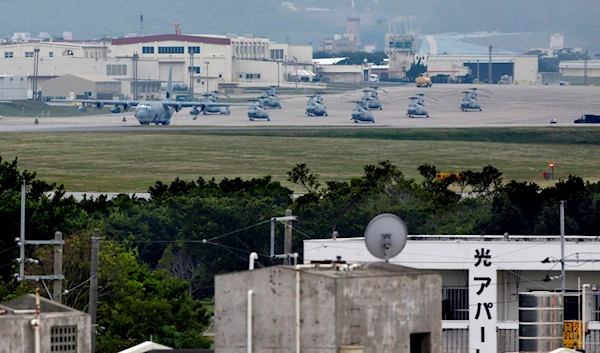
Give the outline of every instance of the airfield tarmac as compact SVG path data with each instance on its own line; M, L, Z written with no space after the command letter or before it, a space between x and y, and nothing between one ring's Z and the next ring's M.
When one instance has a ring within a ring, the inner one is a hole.
M435 84L429 88L417 88L413 84L405 86L381 86L388 94L380 90L379 95L384 110L373 110L375 123L362 122L354 123L350 118L354 105L351 101L359 100L363 94L360 90L324 95L324 100L329 116L309 117L304 114L307 98L305 94L279 96L282 102L283 109L269 109L270 121L262 120L248 121L246 107L231 107L231 115L201 115L194 121L187 108L173 115L170 126L141 126L133 115L133 110L120 114L50 118L38 118L40 124L34 125L34 118L6 117L0 120L0 132L123 131L138 131L177 130L259 128L296 129L351 128L473 128L510 127L537 127L550 126L551 119L556 119L554 126L600 126L600 124L576 124L572 122L583 114L600 114L600 87L561 86L497 85L477 85ZM491 98L479 98L483 111L461 112L462 91L471 87L489 90L493 93L478 92ZM430 118L407 118L406 111L409 96L425 92L425 99ZM437 100L428 99L428 95L434 96Z

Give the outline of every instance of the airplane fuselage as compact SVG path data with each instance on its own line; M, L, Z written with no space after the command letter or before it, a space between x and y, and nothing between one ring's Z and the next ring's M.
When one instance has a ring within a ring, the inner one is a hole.
M165 107L162 101L147 101L145 102L140 102L137 106L135 110L135 116L138 121L143 125L148 125L152 123L156 124L169 125L172 116L176 108L170 107Z

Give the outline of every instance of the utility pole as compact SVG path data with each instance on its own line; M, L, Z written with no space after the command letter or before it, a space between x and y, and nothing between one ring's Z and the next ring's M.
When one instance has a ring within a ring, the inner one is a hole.
M588 86L588 52L589 51L585 50L584 55L584 86Z
M294 74L295 82L295 88L296 94L298 91L298 62L297 57L293 56L293 58L295 62L295 76Z
M284 254L291 254L292 252L292 220L286 220L285 222L284 235ZM285 214L286 217L291 217L292 215L292 210L288 209L286 209ZM290 265L290 258L288 257L284 259L284 265Z
M477 60L477 82L480 83L481 83L480 78L480 62L481 61Z
M25 179L22 179L21 184L21 212L20 239L21 243L20 250L20 268L19 275L22 280L24 277L25 253L25 247L26 243L25 236L25 213L26 193L26 189L27 183Z
M137 52L134 52L133 57L132 55L133 69L133 99L136 100L138 99L138 62L139 56Z
M36 46L34 49L34 67L32 87L33 91L32 98L33 100L37 100L38 98L37 94L38 90L37 86L38 86L39 61L39 56L40 48Z
M279 88L280 84L280 62L279 60L275 61L277 62L277 81L278 83L277 85Z
M63 290L62 285L62 281L63 280L59 279L62 275L63 245L61 244L63 240L63 236L61 232L57 231L55 234L55 241L60 242L54 245L54 276L57 278L53 280L53 291L52 295L55 302L62 304L62 294Z
M189 61L190 59L189 73L190 87L189 85L190 96L189 100L193 100L194 96L194 75L195 71L194 62L194 50L190 49L190 56Z
M560 203L560 224L561 246L561 276L562 286L561 284L562 289L563 297L566 289L565 266L565 230L564 213L564 209L565 201L561 200Z
M493 46L491 45L489 45L489 64L488 71L489 69L488 76L488 84L492 84L493 83L493 79L492 60L492 52Z
M209 61L205 61L206 69L206 90L207 96L209 93Z
M98 287L98 264L99 252L100 238L98 229L94 229L91 238L92 243L91 262L91 267L89 307L89 313L91 317L91 352L94 353L96 344L95 340L97 327L97 309Z

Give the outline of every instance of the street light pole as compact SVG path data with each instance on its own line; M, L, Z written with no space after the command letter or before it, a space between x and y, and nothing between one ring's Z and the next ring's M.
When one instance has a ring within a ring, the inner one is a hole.
M209 65L209 61L205 61L206 67L206 93L209 94Z
M278 83L277 85L279 88L280 84L280 61L277 61L277 81Z
M298 62L297 57L293 56L293 58L295 62L295 86L296 94L298 91Z

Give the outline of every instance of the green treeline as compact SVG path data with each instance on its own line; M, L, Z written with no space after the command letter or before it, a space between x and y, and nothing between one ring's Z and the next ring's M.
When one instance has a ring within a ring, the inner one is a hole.
M422 181L409 179L388 160L364 166L364 173L346 182L321 181L318 174L302 163L287 172L289 181L304 188L305 194L294 199L292 191L267 176L250 180L235 179L186 181L177 179L166 184L159 181L149 189L150 200L121 195L110 200L104 197L79 201L65 195L65 188L36 179L36 173L18 170L17 161L0 160L0 302L30 291L39 283L15 283L13 274L18 272L18 265L11 261L20 255L14 239L19 236L20 206L20 179L28 180L26 239L51 239L58 229L65 235L64 272L66 277L64 303L87 312L91 249L90 234L93 229L99 229L103 238L100 251L98 352L114 352L149 339L177 348L208 347L211 343L201 336L209 324L210 307L202 305L200 299L213 298L213 275L247 269L250 251L259 253L258 267L275 264L269 257L269 218L283 215L288 207L300 219L295 224L293 248L301 254L303 239L329 238L334 230L342 237L361 237L370 218L384 212L398 214L406 223L410 234L559 234L559 200L566 200L566 233L593 236L600 235L600 183L589 183L574 175L543 189L535 183L502 180L502 172L491 166L438 180L435 166L423 165L418 168ZM27 274L47 274L52 272L52 248L27 246L27 256L42 259L42 265L27 264ZM282 252L283 226L277 226L277 250Z

